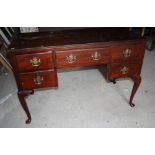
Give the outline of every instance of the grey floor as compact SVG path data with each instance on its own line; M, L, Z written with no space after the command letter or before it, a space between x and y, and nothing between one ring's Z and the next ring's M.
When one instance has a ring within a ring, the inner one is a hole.
M27 102L31 112L32 116L32 122L30 125L26 125L25 122L26 117L20 105L16 95L17 90L15 82L12 74L7 75L0 75L0 98L1 102L0 107L0 128L9 127L24 127L28 128L33 127L58 127L62 128L73 127L88 128L93 127L97 128L108 127L155 127L155 51L152 52L146 51L144 63L142 73L142 78L143 80L134 100L136 104L136 108L131 108L128 104L128 100L132 89L133 83L130 79L123 80L119 80L116 85L107 82L96 68L85 68L70 70L60 71L58 75L59 81L59 89L55 90L51 90L38 91L33 95L27 98Z

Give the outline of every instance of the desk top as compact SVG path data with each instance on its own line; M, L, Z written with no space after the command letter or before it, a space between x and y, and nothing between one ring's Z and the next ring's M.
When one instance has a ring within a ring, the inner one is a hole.
M34 48L43 47L61 46L64 45L83 44L87 43L104 42L123 41L141 40L144 39L144 38L139 35L135 34L134 33L129 31L129 28L82 28L84 29L74 30L66 30L54 32L38 32L34 33L20 34L14 38L9 48L18 49Z

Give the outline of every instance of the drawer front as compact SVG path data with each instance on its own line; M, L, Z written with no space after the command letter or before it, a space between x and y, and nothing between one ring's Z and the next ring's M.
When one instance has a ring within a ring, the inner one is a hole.
M57 66L58 68L73 67L78 67L87 66L103 64L108 63L110 59L109 53L109 49L107 48L103 49L89 49L79 50L65 51L57 52L56 56L57 58Z
M56 72L52 71L47 71L45 72L36 72L30 73L20 74L20 81L22 84L22 88L25 89L33 89L42 88L53 87L57 87L58 85L57 79L57 75Z
M110 68L110 77L109 75L110 79L112 79L124 77L128 77L133 75L140 74L141 70L141 64L135 63L127 63L121 64L117 63L119 64L112 64Z
M21 55L17 55L16 57L17 61L17 65L20 72L33 71L41 70L50 69L54 68L52 56L52 52L47 52L49 53L43 53L33 54Z
M111 56L112 62L128 61L141 60L144 52L144 48L145 49L143 44L137 44L133 45L129 44L128 45L124 45L116 46L111 48Z

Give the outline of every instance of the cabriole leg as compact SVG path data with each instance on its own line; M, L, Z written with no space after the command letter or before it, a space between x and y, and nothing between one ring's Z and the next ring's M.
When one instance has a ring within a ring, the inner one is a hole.
M135 75L137 76L130 77L133 79L134 83L133 89L131 94L130 101L129 103L132 108L133 106L134 108L135 104L133 104L133 99L140 85L141 81L141 76L139 75Z
M30 91L20 91L18 92L18 96L20 103L26 114L28 118L26 121L26 124L30 124L31 122L31 115L29 111L29 109L25 100L25 97L29 95L34 93L34 91L32 90Z

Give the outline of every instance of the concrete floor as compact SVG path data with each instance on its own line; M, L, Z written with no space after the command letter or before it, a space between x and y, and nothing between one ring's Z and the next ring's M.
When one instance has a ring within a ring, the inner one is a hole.
M1 102L9 93L8 99L4 103L0 104L0 128L9 127L22 127L26 128L33 127L66 127L81 127L79 128L88 127L93 127L97 128L108 127L155 127L155 58L155 51L152 52L146 51L145 59L143 68L142 73L142 78L143 80L139 90L136 95L134 102L136 103L136 107L132 108L128 105L127 101L129 98L132 89L133 83L130 79L123 80L119 80L116 85L107 82L96 68L91 68L77 69L62 71L58 74L59 82L59 90L50 90L38 91L33 95L27 98L27 102L31 112L32 116L32 122L30 125L26 125L25 122L26 116L20 105L16 95L17 90L15 82L12 74L0 76L0 96Z

